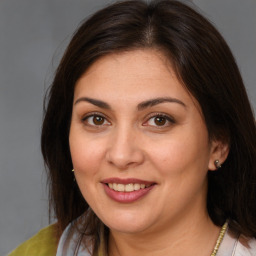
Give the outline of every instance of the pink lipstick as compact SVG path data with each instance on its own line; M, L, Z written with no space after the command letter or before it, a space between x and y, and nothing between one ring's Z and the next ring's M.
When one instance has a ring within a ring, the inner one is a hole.
M150 181L146 181L138 179L131 178L127 179L114 178L110 178L102 181L106 194L112 199L118 202L123 203L130 203L136 201L145 196L149 193L149 191L153 189L156 184L155 182Z

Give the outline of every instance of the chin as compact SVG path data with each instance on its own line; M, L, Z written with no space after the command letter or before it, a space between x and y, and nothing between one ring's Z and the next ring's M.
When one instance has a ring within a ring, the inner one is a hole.
M120 225L116 225L108 226L110 230L115 232L122 233L131 234L135 234L140 233L146 230L147 228L143 225L136 225L138 226L132 225L132 226L127 223L126 225L122 224Z
M141 214L141 218L136 217L138 216L133 216L125 214L121 219L120 217L118 218L112 217L110 221L110 219L106 219L103 221L108 228L113 231L118 232L130 234L133 234L142 232L148 229L154 222L153 220L150 220Z

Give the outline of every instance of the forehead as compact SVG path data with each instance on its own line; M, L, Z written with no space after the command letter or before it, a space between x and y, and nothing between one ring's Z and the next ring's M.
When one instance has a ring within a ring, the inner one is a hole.
M172 90L172 94L176 91L183 91L184 94L188 94L184 87L177 78L169 60L164 55L162 52L150 49L138 50L113 54L110 54L99 59L92 65L89 68L76 83L75 91L75 95L82 93L96 93L99 91L106 93L110 91L129 91L131 94L136 95L145 91L159 94L161 91Z
M149 77L163 71L163 70L168 71L169 75L175 75L171 67L171 62L161 51L153 49L137 49L139 50L134 50L109 54L100 58L94 63L90 66L84 74L84 76L88 76L95 72L100 72L104 71L104 72L112 73L114 67L116 69L127 74L131 73L145 75Z

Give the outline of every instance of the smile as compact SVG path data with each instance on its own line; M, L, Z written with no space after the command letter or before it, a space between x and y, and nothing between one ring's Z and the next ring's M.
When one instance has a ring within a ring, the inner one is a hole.
M104 188L106 195L111 199L117 202L122 203L132 203L138 200L143 198L155 187L156 183L152 181L148 181L137 179L131 178L127 179L113 178L109 178L102 181L101 182Z
M109 188L115 190L113 191L124 192L130 192L137 191L141 189L147 188L151 186L150 184L141 184L137 183L133 184L134 183L126 184L110 183L108 183Z

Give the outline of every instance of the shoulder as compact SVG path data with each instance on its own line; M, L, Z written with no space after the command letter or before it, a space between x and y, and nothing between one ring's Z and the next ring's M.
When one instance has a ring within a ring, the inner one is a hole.
M56 255L57 245L58 242L56 236L56 224L54 224L42 229L35 235L28 240L23 243L8 255L9 256L49 256Z
M248 238L242 235L239 238L234 250L235 254L233 255L238 256L256 256L256 239L254 238Z
M84 256L88 256L92 255L92 250L91 237L89 236L85 236L83 230L81 230L79 224L74 221L73 220L66 228L62 234L59 241L57 249L57 253L56 256L68 256L73 255ZM101 256L101 254L98 255Z
M225 235L220 245L218 252L217 251L217 256L256 256L256 239L251 237L251 238L246 237L243 235L239 234L239 232L228 227Z

